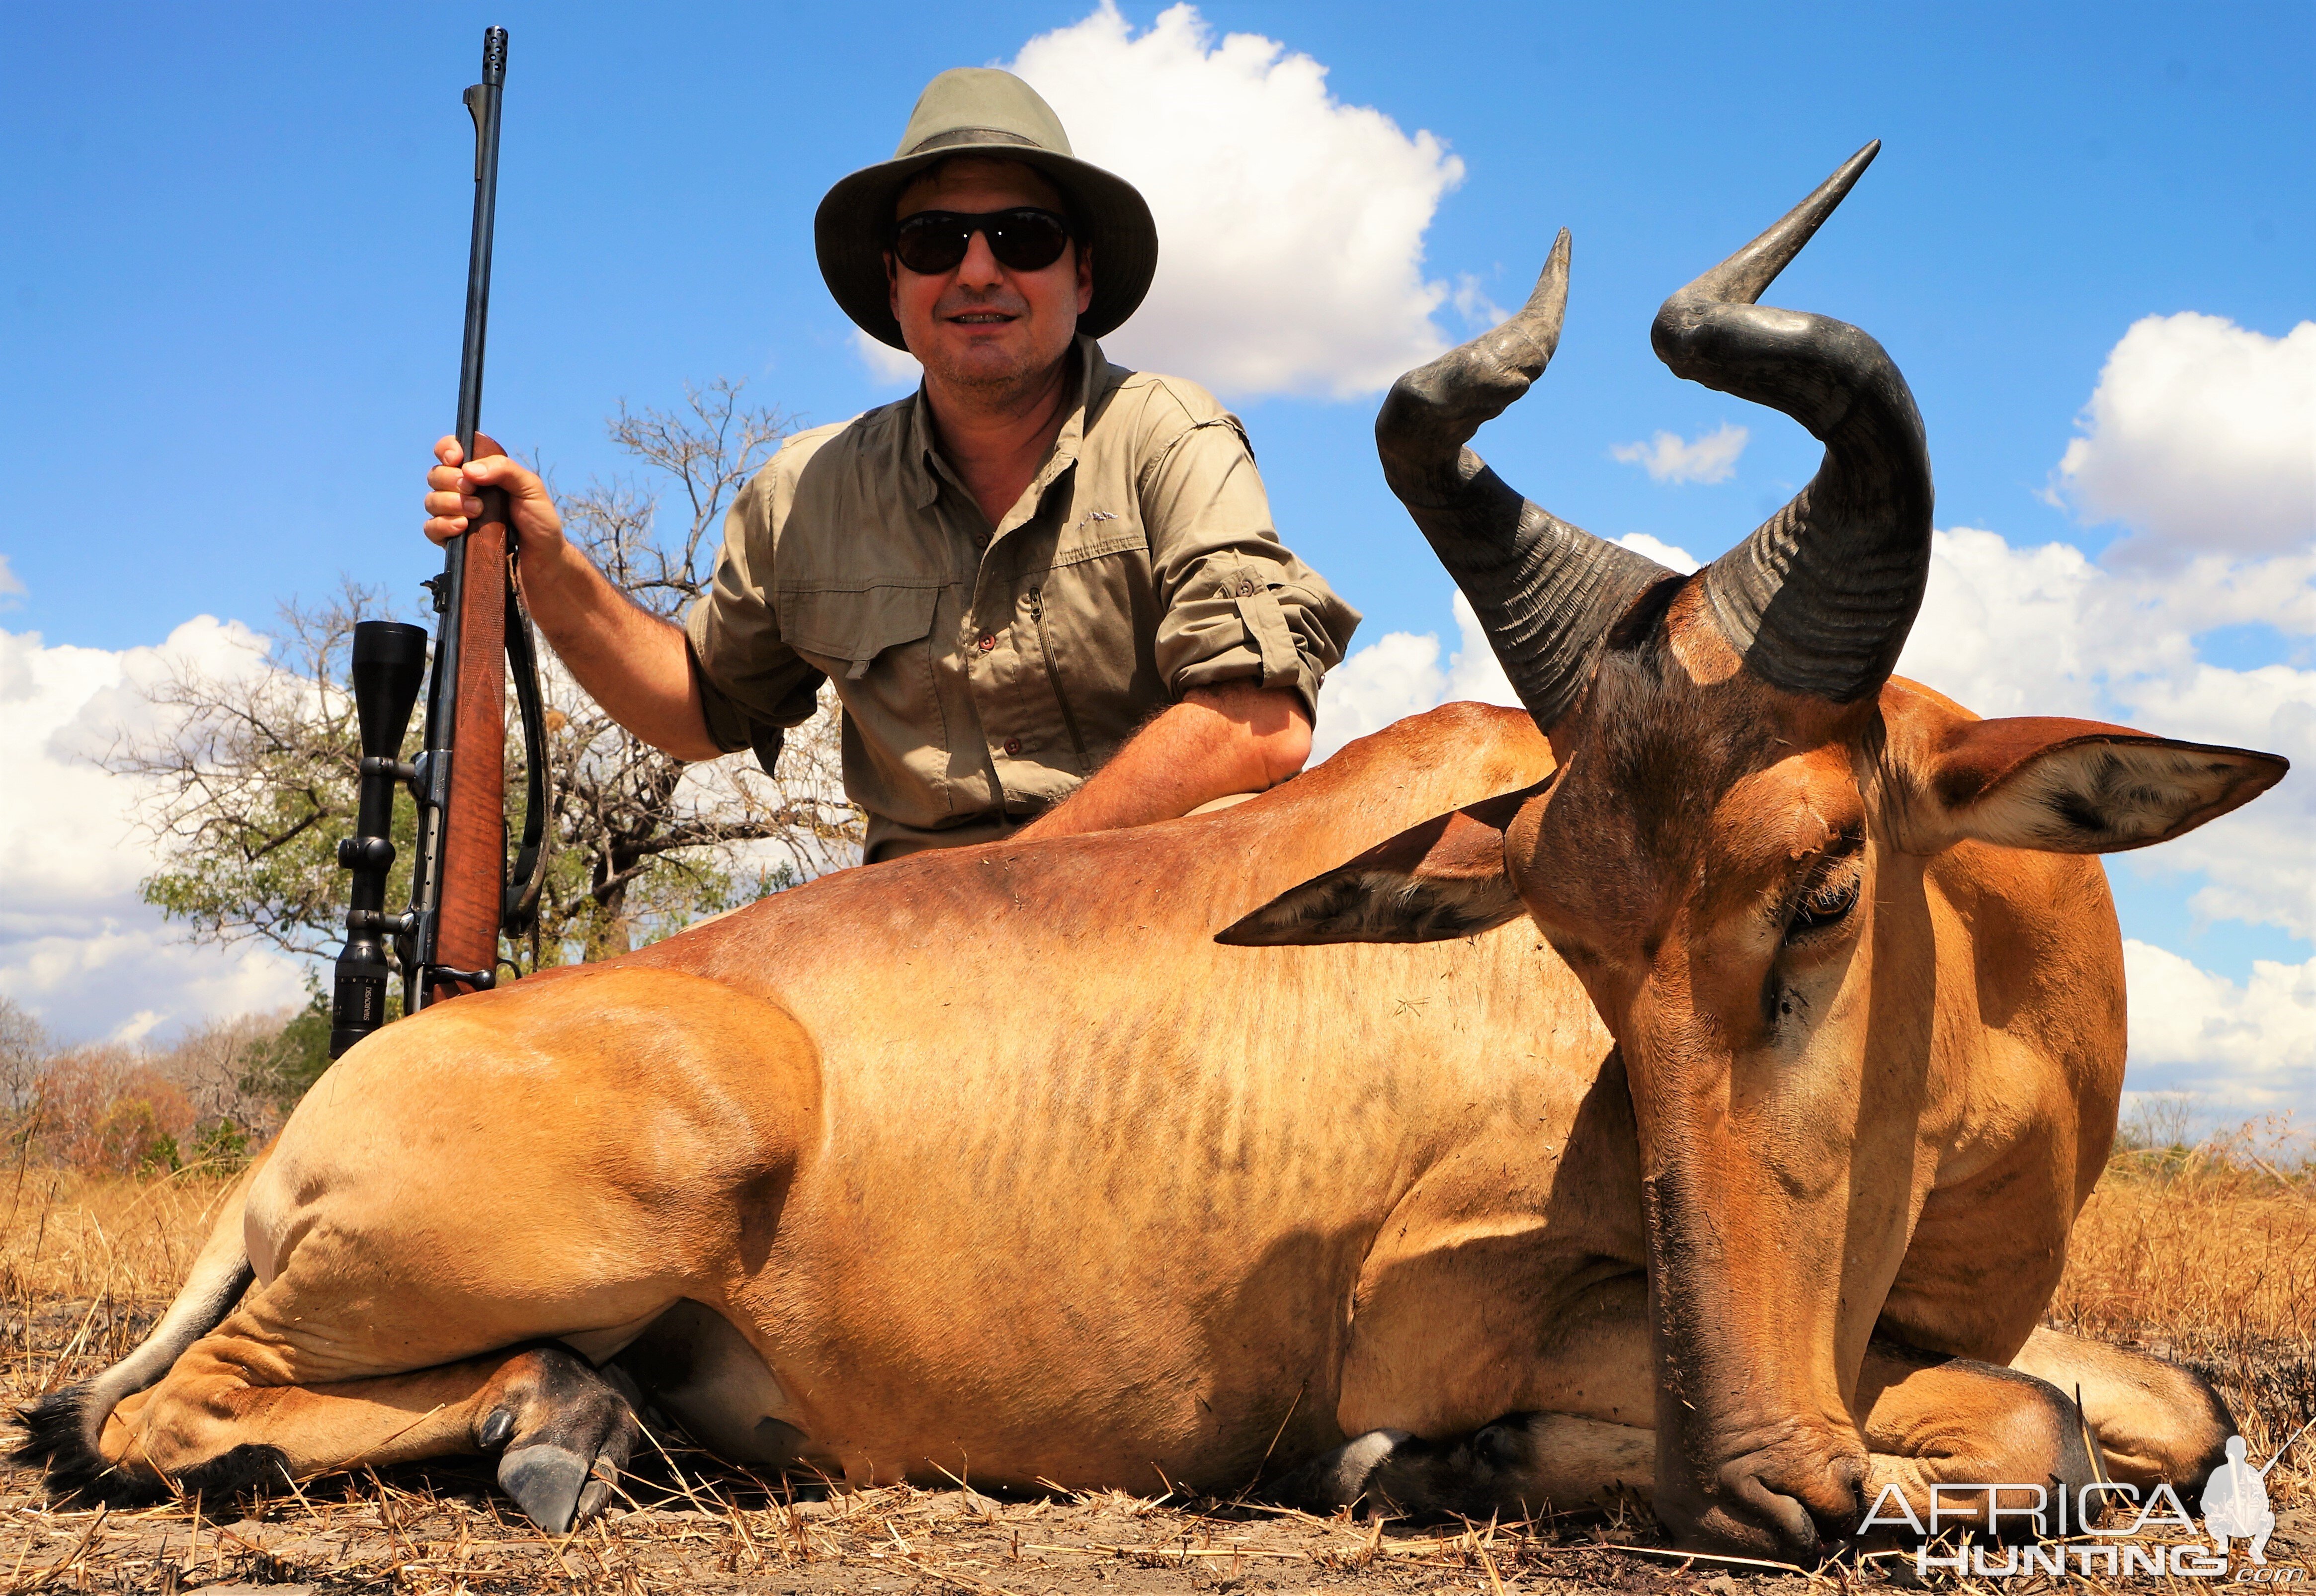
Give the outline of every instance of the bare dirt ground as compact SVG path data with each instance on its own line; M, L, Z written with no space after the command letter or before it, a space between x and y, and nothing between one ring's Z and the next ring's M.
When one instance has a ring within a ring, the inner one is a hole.
M487 1464L475 1459L306 1484L296 1494L255 1503L179 1502L111 1513L47 1502L33 1472L0 1469L0 1596L46 1591L234 1593L530 1592L1548 1592L1601 1590L1735 1596L1741 1591L1917 1584L1909 1557L1852 1558L1806 1573L1678 1555L1642 1509L1615 1520L1442 1526L1308 1517L1243 1504L1117 1493L1000 1501L971 1490L884 1489L822 1500L815 1484L759 1480L660 1433L610 1515L571 1538L543 1538L492 1489ZM2120 1155L2083 1216L2051 1323L2162 1352L2218 1381L2259 1463L2316 1413L2316 1172L2281 1169L2243 1144L2194 1155ZM174 1289L220 1186L197 1174L133 1182L34 1169L11 1171L0 1227L0 1400L13 1406L93 1374L136 1344ZM2316 1432L2310 1433L2267 1476L2279 1526L2267 1548L2271 1585L2316 1592ZM2050 1578L1959 1582L1934 1574L1934 1584L1973 1591L2057 1589ZM2131 1585L2094 1573L2064 1582L2086 1592ZM2214 1582L2171 1576L2129 1588L2209 1589Z

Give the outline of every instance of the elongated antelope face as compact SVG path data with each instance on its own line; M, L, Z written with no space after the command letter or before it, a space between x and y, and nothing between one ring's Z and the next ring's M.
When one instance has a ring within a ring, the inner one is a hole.
M1544 785L1431 821L1285 895L1221 934L1237 943L1435 940L1528 914L1584 985L1622 1052L1641 1146L1658 1396L1657 1511L1683 1544L1805 1560L1857 1524L1867 1456L1853 1406L1859 1368L1901 1261L1927 1166L1918 1168L1926 1101L1947 1068L1933 1012L1940 943L1925 870L1937 852L1964 839L2056 852L2095 853L2164 841L2248 800L2283 774L2284 761L2068 719L1983 721L1889 676L1928 577L1932 489L1922 424L1902 377L1875 341L1846 324L1754 303L1863 173L1871 145L1761 237L1668 300L1652 331L1656 351L1682 376L1786 410L1827 445L1823 466L1804 492L1737 548L1687 579L1555 519L1505 486L1463 444L1541 374L1556 343L1568 282L1564 232L1527 308L1502 326L1399 381L1376 424L1387 477L1474 606L1559 765Z
M1585 985L1622 1050L1640 1136L1659 1394L1659 1513L1692 1540L1799 1556L1854 1526L1866 1461L1850 1405L1866 1343L1904 1248L1914 1179L1914 1122L1929 1082L1929 937L1921 914L1920 860L1897 856L1873 802L1876 705L1840 706L1775 691L1744 672L1706 617L1693 582L1635 638L1604 650L1585 702L1553 730L1560 775L1508 828L1504 858L1519 902Z

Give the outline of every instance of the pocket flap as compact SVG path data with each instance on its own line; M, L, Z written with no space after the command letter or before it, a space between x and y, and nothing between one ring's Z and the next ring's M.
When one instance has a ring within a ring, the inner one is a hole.
M886 648L922 639L928 634L940 595L938 588L883 586L860 590L825 590L787 593L779 597L779 613L781 639L802 654L847 662L846 679L860 680L877 655Z

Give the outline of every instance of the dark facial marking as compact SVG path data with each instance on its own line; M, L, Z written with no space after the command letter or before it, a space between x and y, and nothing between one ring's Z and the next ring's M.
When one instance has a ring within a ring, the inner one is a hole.
M1765 1029L1774 1033L1786 1024L1797 1023L1807 1026L1809 1004L1806 994L1786 981L1782 974L1773 967L1761 986L1761 1014Z

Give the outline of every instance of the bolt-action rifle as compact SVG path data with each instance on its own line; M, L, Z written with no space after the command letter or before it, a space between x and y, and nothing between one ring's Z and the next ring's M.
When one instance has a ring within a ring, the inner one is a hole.
M361 744L357 834L340 843L338 860L353 873L346 941L335 964L331 1055L334 1059L385 1022L388 936L402 974L405 1012L496 984L500 932L519 935L533 923L545 871L546 734L530 625L514 582L514 543L503 492L485 490L483 513L447 542L444 573L426 583L440 618L428 678L424 629L397 622L362 621L353 630L352 673ZM475 199L456 435L468 460L504 451L477 427L481 399L507 33L495 26L485 31L482 81L464 93L476 129ZM522 835L510 879L503 790L505 687L512 668L526 744L527 791ZM396 854L390 840L397 786L406 786L417 802L417 840L409 911L385 913L386 878ZM428 684L423 751L409 763L398 757L423 679Z

